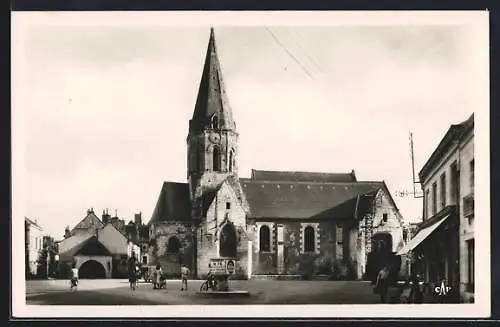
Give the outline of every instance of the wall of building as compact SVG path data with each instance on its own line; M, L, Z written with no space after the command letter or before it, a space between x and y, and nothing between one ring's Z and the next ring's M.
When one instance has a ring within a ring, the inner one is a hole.
M422 188L424 195L424 204L426 215L424 215L424 220L425 220L433 216L447 205L457 205L457 200L451 188L451 182L452 172L451 167L453 163L459 163L458 145L454 145L447 151L441 159L430 172L428 176L422 181ZM442 203L441 191L442 189L440 179L444 173L446 177L445 202L444 206ZM437 186L436 212L433 211L433 204L432 187L435 182Z
M28 223L25 230L27 230L27 235L25 236L27 240L28 258L26 261L28 261L28 270L30 274L35 275L37 274L37 263L40 253L43 248L43 230L38 226Z
M377 234L390 234L392 241L392 245L391 252L397 252L404 246L403 233L403 223L401 214L393 204L389 194L382 190L380 190L374 202L374 211L371 215L373 220L372 225L373 227L371 233L366 229L368 215L361 219L356 229L357 235L353 234L352 237L356 236L356 244L352 246L356 251L356 274L358 279L362 279L366 272L368 255L372 250L372 238ZM386 220L383 218L386 214Z
M387 233L391 235L392 239L392 252L397 252L404 246L403 233L403 222L401 214L394 206L388 194L384 191L380 190L375 201L375 211L373 217L373 225L376 226L373 231L374 234L379 233ZM388 215L385 222L384 220L384 214Z
M135 257L135 259L140 261L141 259L141 248L140 246L129 241L128 244L127 249L127 253L128 257L131 257L133 253Z
M338 265L344 264L344 268L353 270L355 259L353 255L356 251L356 245L352 238L352 222L346 221L312 221L304 220L300 221L281 219L277 220L259 221L255 222L255 235L253 245L252 275L273 275L278 274L310 276L315 275L330 275L335 269L339 269ZM271 233L269 251L260 251L260 228L268 227ZM304 234L307 226L314 228L314 245L312 251L305 251ZM282 228L282 239L283 245L280 249L280 228Z
M79 255L74 257L74 258L77 270L78 268L79 271L83 264L90 260L92 260L96 261L101 264L105 271L106 277L107 278L112 278L112 273L113 269L112 264L112 257L110 256L83 256Z
M463 198L474 193L474 185L472 181L474 174L471 170L470 163L474 158L474 143L473 132L463 141L460 150L460 198L461 202L459 215L460 221L460 274L461 278L460 283L460 290L463 301L468 302L472 300L474 293L472 289L468 289L469 279L468 275L469 263L468 242L474 239L474 215L465 217L464 212Z
M235 229L237 240L237 258L238 262L235 274L241 276L247 276L248 272L248 241L252 239L248 235L246 220L246 214L240 202L231 186L226 183L223 183L212 203L207 210L206 217L200 225L198 232L197 255L198 276L205 276L208 272L210 259L219 257L220 247L220 233L224 227L229 222ZM230 209L226 209L229 202Z
M128 246L128 241L126 237L112 225L108 224L102 229L98 231L98 239L111 253L116 254L127 254Z
M175 275L180 274L180 270L181 264L185 264L192 268L194 262L193 243L193 239L191 230L191 226L189 223L175 222L156 222L152 228L152 241L149 247L148 258L149 256L149 265L155 265L160 264L164 272L171 275ZM171 238L176 238L180 245L179 250L174 252L168 248L169 240Z

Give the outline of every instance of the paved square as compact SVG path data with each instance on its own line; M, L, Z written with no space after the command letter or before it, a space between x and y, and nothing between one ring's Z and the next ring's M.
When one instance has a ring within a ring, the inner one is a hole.
M360 281L279 281L265 280L231 281L230 288L236 290L245 290L251 292L249 297L218 297L202 296L198 294L202 281L196 280L189 280L189 291L181 291L181 284L179 280L167 280L167 289L154 290L150 283L139 283L135 291L130 290L127 280L81 280L77 291L70 291L68 280L38 281L27 281L26 298L28 304L73 305L116 305L123 304L134 305L169 305L210 304L214 305L233 304L375 304L380 303L379 297L373 293L371 283ZM391 293L396 296L397 291L393 289Z

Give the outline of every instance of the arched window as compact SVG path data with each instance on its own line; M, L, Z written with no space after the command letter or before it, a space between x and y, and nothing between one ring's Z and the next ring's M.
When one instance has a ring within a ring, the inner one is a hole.
M180 246L180 242L177 237L173 236L169 238L167 245L167 253L179 253L181 245Z
M211 120L210 124L212 129L218 129L218 119L216 115L213 115L211 119Z
M268 226L265 225L261 227L259 232L260 250L262 252L270 252L270 230Z
M315 250L315 232L313 227L309 226L307 226L304 231L304 252L314 252Z
M216 147L214 147L213 152L213 171L220 171L220 150Z
M229 164L228 162L229 166L229 172L232 172L234 168L234 152L232 149L229 154Z

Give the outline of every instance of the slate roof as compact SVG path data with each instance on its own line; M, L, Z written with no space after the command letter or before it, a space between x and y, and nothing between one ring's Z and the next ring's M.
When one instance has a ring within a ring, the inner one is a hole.
M160 221L185 221L190 219L191 215L191 209L189 189L189 185L186 183L168 182L164 182L156 205L151 218L150 223Z
M195 133L207 127L213 114L217 114L219 119L219 128L235 130L235 124L232 117L232 113L226 93L216 46L213 27L210 32L210 37L205 60L202 76L200 82L195 108L189 127L190 132Z
M299 219L310 218L314 219L329 218L342 218L346 219L354 218L356 211L356 203L359 195L361 200L361 211L365 211L370 207L369 203L378 190L386 189L385 182L346 182L334 183L279 181L265 181L246 179L239 179L242 183L250 209L249 218L286 218ZM359 211L357 217L362 218Z
M60 253L60 259L61 261L70 260L73 258L74 254L86 244L86 241L95 236L93 233L86 233L84 234L78 234L71 236L68 238L63 240L61 243L63 242L65 243L70 242L69 249L65 251Z
M65 261L72 260L74 256L78 254L83 248L90 244L97 244L102 249L103 249L106 254L110 255L112 253L100 242L99 242L96 236L91 234L85 235L76 235L71 237L78 238L78 242L75 242L75 245L68 250L60 254L60 260Z
M356 182L356 178L354 170L350 173L332 173L312 172L290 171L276 171L258 170L252 169L251 179L254 180L281 181L294 181L298 182L302 181L321 182Z
M86 217L85 217L71 230L71 234L73 234L78 230L87 230L91 227L95 227L97 229L104 227L104 223L96 216L94 212L90 211L91 212L88 212Z

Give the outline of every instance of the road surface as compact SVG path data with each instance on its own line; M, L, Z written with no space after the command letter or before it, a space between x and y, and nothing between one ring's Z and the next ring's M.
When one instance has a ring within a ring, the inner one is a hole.
M81 280L77 290L69 291L69 282L65 280L52 280L26 281L26 304L31 305L169 305L206 304L222 305L227 304L376 304L381 303L379 297L373 293L372 287L369 283L360 281L286 281L264 280L230 281L230 289L250 291L249 297L217 297L203 296L198 293L202 281L189 281L189 291L181 291L181 284L179 280L167 280L167 289L153 290L151 284L139 283L135 291L131 290L126 280L111 280Z

